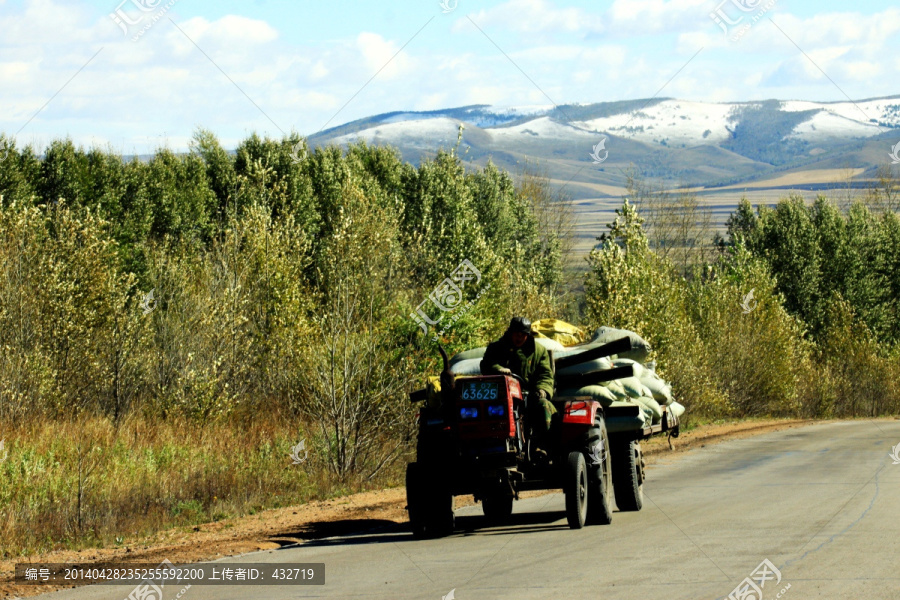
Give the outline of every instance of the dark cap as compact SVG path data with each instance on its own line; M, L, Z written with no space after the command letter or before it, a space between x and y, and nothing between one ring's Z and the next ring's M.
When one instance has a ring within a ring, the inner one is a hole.
M532 333L531 327L532 327L531 321L525 317L514 317L511 319L507 332L516 332L530 334Z

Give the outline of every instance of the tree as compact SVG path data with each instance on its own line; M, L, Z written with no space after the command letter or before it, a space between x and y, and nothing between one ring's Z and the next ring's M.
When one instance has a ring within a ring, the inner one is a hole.
M711 257L713 240L712 213L710 209L702 204L696 194L682 187L674 192L661 188L655 188L641 177L637 171L633 170L627 174L626 188L629 197L643 216L646 224L647 236L650 245L661 257L669 259L685 274L689 273L692 266L704 264Z
M779 202L773 211L761 214L759 235L752 240L751 249L766 260L778 283L778 291L784 295L786 308L814 327L820 323L821 271L822 256L814 221L802 197L792 196Z

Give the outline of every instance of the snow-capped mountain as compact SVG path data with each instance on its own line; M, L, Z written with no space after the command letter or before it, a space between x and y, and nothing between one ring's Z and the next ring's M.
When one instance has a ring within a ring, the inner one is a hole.
M415 162L440 150L456 146L460 124L465 126L460 153L467 149L466 159L478 163L490 157L506 166L528 159L549 161L551 170L563 177L567 167L590 162L590 146L606 137L609 160L605 165L648 165L653 176L684 181L700 185L740 181L824 161L848 167L872 169L887 158L866 146L877 139L879 145L894 137L900 138L900 96L885 98L831 103L775 100L738 103L716 103L666 99L638 100L581 105L497 107L478 105L425 112L406 111L379 115L345 124L311 137L310 142L316 145L333 144L345 145L359 141L396 146L407 160Z

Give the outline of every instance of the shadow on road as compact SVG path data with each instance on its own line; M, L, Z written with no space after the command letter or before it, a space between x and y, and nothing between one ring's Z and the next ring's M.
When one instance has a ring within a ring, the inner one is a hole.
M307 547L315 547L390 543L420 541L414 538L408 524L376 519L362 519L309 523L298 529L283 532L270 537L269 541L280 544L284 548L297 545L296 538L307 540L300 544ZM536 512L512 514L504 523L491 523L482 515L456 516L455 533L448 538L461 537L534 533L568 528L563 511L542 511Z

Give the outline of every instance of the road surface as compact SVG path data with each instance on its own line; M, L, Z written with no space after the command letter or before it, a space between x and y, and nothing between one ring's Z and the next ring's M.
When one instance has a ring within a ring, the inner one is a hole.
M231 558L227 562L326 563L325 586L194 586L180 595L183 600L334 598L457 600L493 599L688 600L725 599L755 571L765 599L897 600L900 596L900 466L888 455L900 441L900 421L858 421L815 425L720 443L663 459L648 470L643 511L635 513L615 512L612 524L573 531L566 526L563 495L553 494L517 502L511 524L486 529L478 506L457 510L458 533L446 539L418 541L401 525L386 526L378 530ZM133 587L93 586L41 596L47 598L118 600L127 598ZM164 591L164 600L172 599L183 590L169 585ZM767 559L777 571L765 566L761 576L757 567Z

